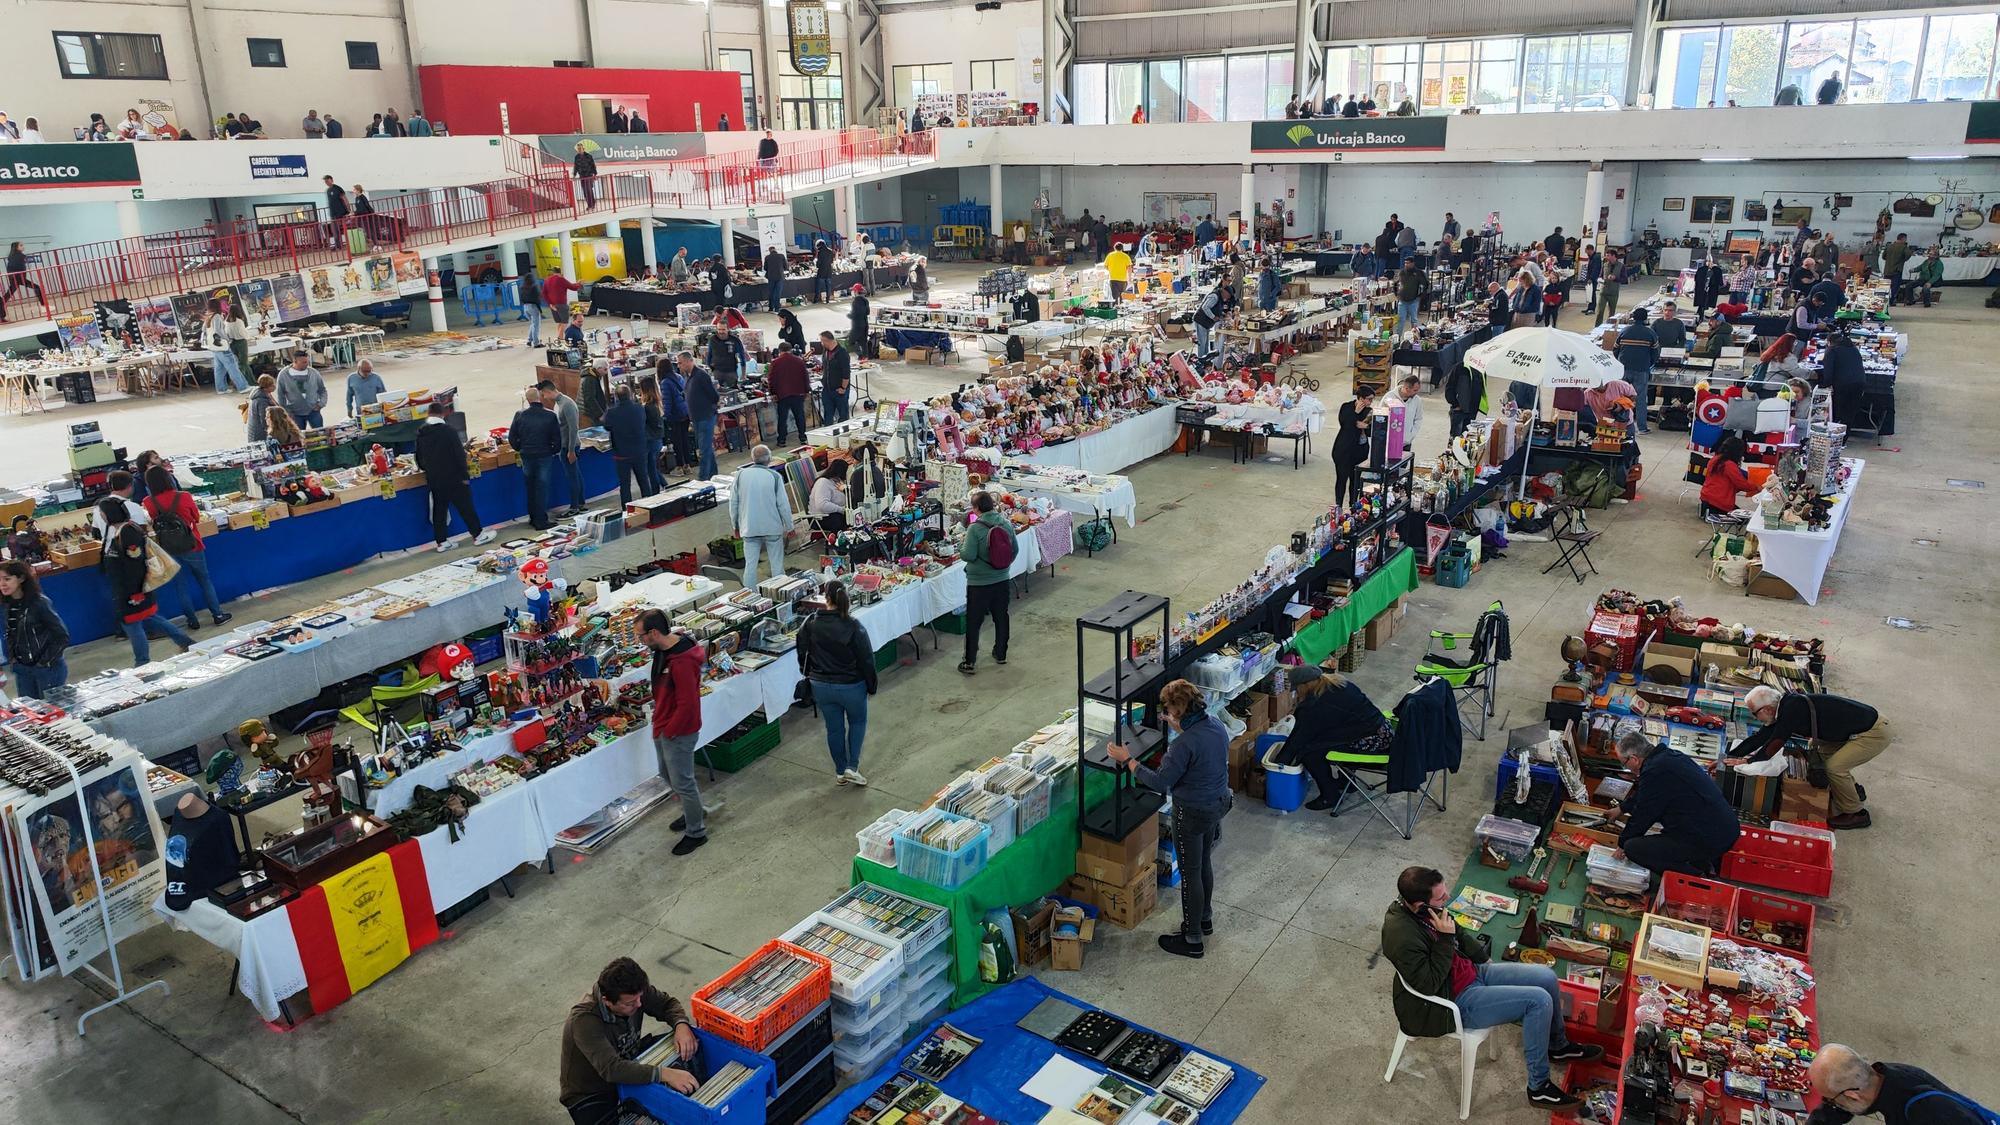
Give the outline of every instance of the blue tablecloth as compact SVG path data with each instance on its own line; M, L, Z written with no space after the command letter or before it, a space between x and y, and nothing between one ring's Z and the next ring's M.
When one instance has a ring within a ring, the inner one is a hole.
M998 1120L1018 1123L1039 1121L1050 1108L1019 1090L1055 1053L1066 1053L1074 1060L1104 1072L1107 1068L1017 1027L1015 1023L1048 997L1058 997L1087 1008L1095 1007L1055 990L1036 978L1022 978L957 1009L941 1020L984 1042L938 1086L944 1093L965 1101ZM1236 1120L1261 1088L1266 1079L1241 1064L1195 1047L1191 1049L1235 1067L1236 1076L1209 1107L1200 1111L1201 1125L1225 1125ZM843 1091L806 1121L811 1125L841 1125L848 1115L899 1069L906 1051L899 1051L874 1074ZM920 1034L910 1044L922 1041Z
M882 331L882 342L884 346L900 352L913 347L930 348L948 353L952 351L952 338L944 331L901 328L889 328Z
M242 529L220 532L206 540L211 579L224 602L258 591L275 588L346 569L377 555L432 542L428 488L400 491L394 499L368 499L305 516L277 520L264 531ZM73 645L120 633L108 579L96 568L50 574L41 585L69 629ZM526 514L525 484L519 465L489 470L471 482L477 511L489 526L520 518ZM616 470L609 454L587 449L578 454L587 495L598 496L616 489ZM162 610L180 617L190 582L179 578L162 595ZM551 509L570 503L566 476L558 469L550 493ZM455 514L450 519L453 534L463 534L464 528Z

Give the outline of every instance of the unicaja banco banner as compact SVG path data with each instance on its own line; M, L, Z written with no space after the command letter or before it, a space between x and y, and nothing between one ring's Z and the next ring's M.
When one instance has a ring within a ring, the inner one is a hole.
M1403 152L1444 150L1449 117L1398 117L1394 118L1335 118L1252 122L1251 150L1256 153L1329 152Z

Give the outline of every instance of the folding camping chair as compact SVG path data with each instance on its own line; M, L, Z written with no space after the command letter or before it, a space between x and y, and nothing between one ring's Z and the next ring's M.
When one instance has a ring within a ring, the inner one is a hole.
M1466 646L1462 659L1437 651L1428 652L1416 667L1414 675L1419 684L1433 677L1444 680L1456 696L1462 722L1466 718L1463 708L1468 702L1477 706L1476 739L1484 741L1487 721L1495 712L1498 665L1511 657L1509 624L1501 602L1496 599L1481 615L1471 633L1461 633L1433 630L1429 635L1434 649L1440 647L1447 652Z
M1449 772L1457 765L1427 770L1422 786L1404 792L1405 806L1399 816L1392 812L1393 793L1389 790L1391 762L1400 754L1416 752L1402 726L1413 699L1421 706L1438 706L1454 720L1455 738L1457 711L1450 706L1451 690L1442 678L1433 678L1407 692L1389 717L1397 732L1388 754L1365 754L1339 749L1328 752L1327 759L1345 783L1346 791L1333 812L1336 816L1353 806L1347 802L1347 793L1357 796L1405 840L1413 839L1414 829L1426 802L1442 813L1447 808ZM1362 773L1379 775L1380 780L1372 784L1361 777ZM1433 696L1426 701L1421 694L1432 690ZM1438 786L1437 796L1432 795L1433 784Z
M1586 516L1582 508L1572 504L1557 506L1551 529L1551 537L1560 552L1557 559L1544 568L1542 573L1547 574L1559 566L1567 565L1577 583L1581 585L1587 575L1576 566L1579 558L1588 569L1588 574L1597 575L1594 564L1587 554L1587 548L1602 533L1588 528Z

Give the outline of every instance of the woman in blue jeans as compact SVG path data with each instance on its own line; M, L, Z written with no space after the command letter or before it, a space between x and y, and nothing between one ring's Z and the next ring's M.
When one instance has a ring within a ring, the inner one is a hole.
M0 561L0 608L4 608L5 646L16 677L16 694L46 700L46 691L66 684L67 670L64 654L69 640L67 629L47 597L42 593L31 565L19 560Z
M851 615L849 597L843 584L829 581L821 592L825 608L808 619L798 635L797 650L801 671L806 678L825 726L837 785L867 786L868 780L857 769L867 725L868 697L876 692L877 684L874 649L865 628Z
M131 644L135 668L150 662L149 631L157 631L185 649L192 647L193 640L168 618L160 615L154 593L145 589L148 539L144 529L131 521L127 505L120 497L107 497L99 501L98 510L105 524L104 546L100 565L110 582L122 627Z
M178 481L165 466L156 464L146 471L147 499L142 503L152 520L157 541L181 566L184 578L190 581L205 601L214 623L219 626L231 619L233 615L223 612L206 563L205 544L200 533L200 511L191 495L179 488ZM186 597L186 620L189 629L200 629L198 607L192 597Z

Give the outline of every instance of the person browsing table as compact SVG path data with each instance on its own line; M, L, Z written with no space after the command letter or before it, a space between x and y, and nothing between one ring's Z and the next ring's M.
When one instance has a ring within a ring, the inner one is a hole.
M1172 680L1161 689L1159 710L1175 733L1157 767L1148 767L1133 757L1122 743L1107 744L1106 755L1129 770L1142 786L1172 796L1172 831L1182 872L1182 918L1179 933L1159 935L1158 944L1167 953L1198 959L1204 955L1205 936L1214 934L1212 903L1214 886L1213 854L1220 837L1220 825L1234 803L1228 780L1228 732L1216 718L1208 714L1200 689L1184 679Z
M1852 770L1886 751L1892 739L1890 724L1876 708L1860 701L1825 693L1782 692L1765 684L1748 691L1743 706L1764 726L1735 746L1723 759L1728 765L1765 760L1784 749L1789 738L1807 737L1815 752L1826 754L1825 767L1831 792L1832 815L1827 823L1835 829L1856 829L1870 827L1866 790L1854 780Z
M700 1083L692 1071L672 1066L655 1067L633 1061L652 1041L639 1033L646 1015L667 1025L682 1059L693 1059L700 1046L682 1002L652 986L644 970L629 957L619 957L601 969L593 988L571 1007L563 1027L560 1061L560 1102L575 1125L615 1125L622 1119L618 1085L663 1084L682 1094L692 1093Z

